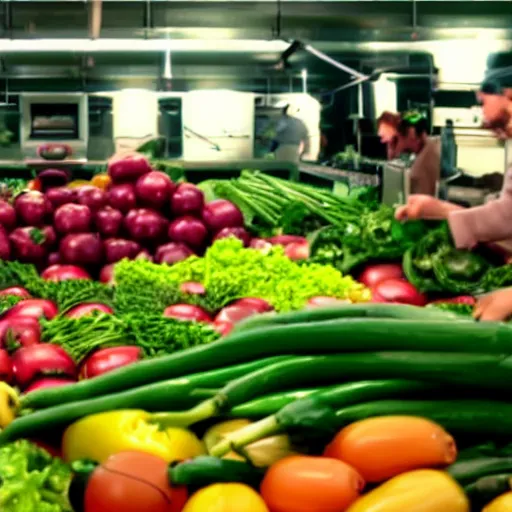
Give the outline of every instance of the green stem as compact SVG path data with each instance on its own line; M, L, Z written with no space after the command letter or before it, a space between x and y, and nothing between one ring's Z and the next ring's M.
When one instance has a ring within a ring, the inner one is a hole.
M279 424L275 415L273 415L259 421L230 434L224 439L212 447L209 454L216 457L222 457L230 451L237 451L246 446L262 439L278 434L282 432L281 426Z
M178 412L160 413L152 414L149 421L158 424L161 430L173 427L186 427L215 416L219 413L219 406L217 401L212 398L201 403L189 410L184 412Z

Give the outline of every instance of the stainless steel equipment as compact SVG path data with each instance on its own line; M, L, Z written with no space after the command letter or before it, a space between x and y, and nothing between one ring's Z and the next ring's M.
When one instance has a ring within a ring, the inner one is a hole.
M46 93L28 94L21 94L20 101L21 118L20 129L20 139L22 154L25 159L34 160L39 160L38 149L41 145L48 143L59 143L68 145L72 150L71 160L86 161L89 131L88 126L88 100L87 95L79 93L50 94Z

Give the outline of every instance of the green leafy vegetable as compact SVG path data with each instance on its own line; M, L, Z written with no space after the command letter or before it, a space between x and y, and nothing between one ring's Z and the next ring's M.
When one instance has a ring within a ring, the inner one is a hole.
M67 498L67 491L71 478L71 470L64 462L59 459L51 457L48 453L26 440L22 440L0 447L0 510L7 512L73 512Z
M208 249L203 258L193 257L172 266L158 265L142 260L119 262L115 268L116 291L115 296L115 309L121 314L143 311L147 313L161 314L168 305L181 302L199 305L209 311L216 311L240 297L258 297L268 301L278 311L300 310L313 296L327 296L357 299L365 288L350 277L345 277L334 268L316 264L300 265L287 258L282 247L274 247L267 256L254 249L245 249L240 241L232 238L218 241ZM205 296L186 295L180 292L180 285L188 280L202 283L206 290Z

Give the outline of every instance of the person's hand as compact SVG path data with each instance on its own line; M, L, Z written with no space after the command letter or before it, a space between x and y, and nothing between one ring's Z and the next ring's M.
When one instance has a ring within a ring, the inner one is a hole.
M450 204L428 195L410 195L406 204L397 208L395 212L395 218L400 221L423 219L436 220L444 220L447 216L448 210L447 205Z
M481 298L475 306L473 315L475 319L482 321L504 321L512 316L512 288L506 288L491 293Z

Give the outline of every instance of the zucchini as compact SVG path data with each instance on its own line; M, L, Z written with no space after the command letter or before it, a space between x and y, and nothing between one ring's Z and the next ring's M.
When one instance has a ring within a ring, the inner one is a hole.
M464 491L470 500L471 506L471 510L474 512L480 511L485 506L499 496L511 490L512 488L512 473L502 473L482 477L464 487Z
M512 457L476 457L478 458L459 461L450 466L447 470L453 478L457 480L462 485L468 485L484 477L500 474L508 472L512 473Z
M381 400L339 409L336 413L340 429L353 422L370 417L390 415L408 415L425 417L440 424L450 432L455 433L476 435L509 436L512 429L512 403L481 400ZM503 461L503 466L499 465L496 472L512 469L512 460L497 459ZM469 464L468 460L459 464ZM476 479L473 474L472 480ZM482 476L490 473L483 473Z

